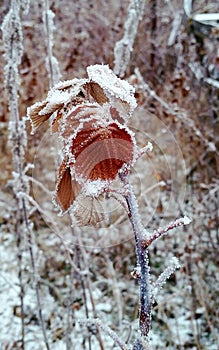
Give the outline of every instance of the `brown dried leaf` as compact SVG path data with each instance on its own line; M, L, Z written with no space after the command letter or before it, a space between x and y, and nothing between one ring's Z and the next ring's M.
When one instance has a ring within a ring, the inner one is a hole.
M82 194L78 196L73 209L74 216L77 224L83 226L92 225L94 226L105 219L105 215L103 205L103 196L94 197L92 196L86 196Z
M34 129L36 129L40 126L47 120L48 120L51 115L52 114L46 115L39 115L40 111L46 106L47 102L48 101L41 101L43 102L38 102L36 103L32 106L27 109L27 114L31 121L32 127Z
M101 105L102 105L107 102L109 102L109 100L106 96L103 89L100 86L100 85L94 82L90 82L85 85L85 86L87 93L91 95L94 99L95 101Z
M77 134L73 142L71 151L76 160L74 165L76 170L76 174L80 179L81 177L85 180L95 180L99 179L104 180L112 180L117 176L118 172L124 164L131 164L133 157L134 147L132 138L127 129L123 128L116 123L109 124L108 126L100 126L98 123L96 126L92 120L88 123L84 124L84 128L79 132Z
M76 180L72 179L72 174L71 176L70 167L65 163L67 162L63 161L59 169L59 172L56 185L55 199L57 203L63 212L64 212L69 209L69 208L73 203L76 197L80 191L81 187Z

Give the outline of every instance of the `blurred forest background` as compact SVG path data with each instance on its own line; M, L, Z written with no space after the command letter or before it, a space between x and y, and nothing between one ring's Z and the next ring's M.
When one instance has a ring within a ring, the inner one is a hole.
M219 201L219 149L219 20L194 16L201 14L219 14L219 3L215 0L201 0L193 1L191 13L187 13L190 1L146 0L143 15L138 27L130 60L124 78L135 86L138 107L130 123L141 147L151 140L154 147L153 152L139 160L132 172L132 182L139 201L140 212L146 227L152 231L185 214L192 218L192 223L184 228L179 228L152 245L150 252L151 274L154 279L160 274L173 256L178 257L182 267L169 280L160 293L153 312L151 339L151 349L183 349L217 350L219 346ZM83 321L87 318L100 318L104 324L110 327L125 341L133 341L137 329L138 301L138 284L130 275L136 264L135 245L128 219L119 204L111 203L110 220L96 227L71 228L68 216L59 217L56 209L51 202L57 168L58 156L56 140L50 134L46 125L32 136L29 121L26 125L28 136L24 166L32 163L34 167L29 166L24 176L29 188L27 211L31 229L31 236L26 227L23 216L18 214L16 192L12 179L15 177L10 136L11 114L8 107L8 93L4 84L4 68L6 63L1 31L0 53L0 69L1 75L0 92L0 265L0 349L52 350L61 349L116 349L111 337L91 324L89 328ZM20 11L23 36L23 51L19 72L20 81L18 103L20 120L25 115L27 107L45 98L50 87L50 78L46 66L46 59L51 48L58 63L62 80L86 77L86 66L94 64L109 64L110 68L114 69L114 46L124 35L124 24L128 15L129 1L100 0L86 1L53 0L47 1L30 1L29 11L24 11L29 1L22 1L23 7ZM44 15L48 5L54 14L53 47L45 30ZM0 21L1 25L10 7L10 1L0 0ZM38 317L39 301L42 309L43 329Z

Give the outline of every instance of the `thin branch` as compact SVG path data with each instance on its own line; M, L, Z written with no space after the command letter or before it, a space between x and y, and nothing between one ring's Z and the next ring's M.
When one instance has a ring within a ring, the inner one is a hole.
M134 42L137 32L139 22L142 18L145 5L145 0L131 0L128 10L128 15L126 21L124 25L124 35L122 39L116 43L114 50L115 62L114 70L115 74L121 76L121 77L125 75L126 70L129 63Z
M143 244L146 248L150 246L152 243L153 242L171 230L181 226L183 226L187 225L191 223L191 219L186 216L185 216L182 218L178 219L173 222L169 223L166 227L158 229L159 230L154 231L150 238L142 241Z
M84 324L88 327L89 325L89 327L93 324L104 331L107 334L112 338L116 345L117 344L121 350L129 350L128 345L123 342L113 330L101 322L101 320L97 318L93 318L95 319L88 319L85 321L81 321L80 319L79 323L82 325Z
M30 255L31 263L33 274L34 285L36 294L37 305L38 315L44 339L44 342L47 350L50 350L46 331L45 326L45 324L42 313L42 308L40 294L39 290L40 288L39 284L39 280L37 277L37 272L34 255L33 251L32 232L29 221L28 220L26 204L24 199L22 199L22 203L24 219L25 224L27 233L26 231L29 253Z
M45 37L47 52L47 59L46 57L47 63L47 69L49 74L50 80L50 86L53 87L55 83L59 81L61 75L60 73L59 66L58 62L56 58L53 54L53 38L54 24L53 19L55 15L49 7L49 0L45 0L45 3L43 0L42 4L44 8L43 17L44 27Z
M175 257L174 257L170 260L169 265L160 275L153 286L151 296L152 303L154 302L156 298L158 293L163 286L170 277L176 270L180 268L180 265L178 259Z
M149 233L145 230L140 217L137 201L132 188L128 181L128 178L126 174L120 174L120 178L126 188L127 188L129 193L125 197L129 210L129 217L133 230L135 236L136 248L137 261L137 265L140 269L140 275L138 281L139 281L140 299L139 324L141 335L147 337L150 329L151 317L151 308L150 287L150 283L149 264L147 246L143 245L144 237L147 236L149 240Z
M22 253L21 244L24 239L25 238L21 229L21 222L22 220L25 228L28 245L35 284L35 289L37 301L37 305L39 316L39 320L42 328L46 349L50 350L45 329L44 321L43 321L41 304L39 292L39 283L36 277L36 269L32 244L32 230L28 218L28 203L23 196L20 196L21 193L28 195L29 184L25 178L24 158L27 142L25 123L26 121L24 117L21 121L20 119L18 105L18 95L20 84L18 66L20 64L23 53L23 46L22 42L23 36L20 16L21 6L20 2L12 0L10 9L4 20L2 27L4 47L5 52L4 56L6 60L5 71L5 81L8 94L8 103L11 115L11 120L9 124L9 137L12 144L12 154L14 170L12 173L14 179L10 182L13 184L13 189L16 201L16 221L15 228L17 236L18 262L18 274L20 285L21 315L22 314L21 320L22 324L21 337L21 349L25 349L24 301L24 289L22 273Z

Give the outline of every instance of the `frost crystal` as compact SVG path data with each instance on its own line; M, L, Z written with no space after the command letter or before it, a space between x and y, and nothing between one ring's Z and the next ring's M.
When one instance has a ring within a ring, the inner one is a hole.
M170 261L169 260L169 265L160 275L155 283L153 287L152 292L151 298L153 302L156 298L159 291L174 272L181 267L181 266L178 259L176 257L172 257Z
M108 66L109 65L95 65L87 67L88 76L90 80L95 82L101 86L106 94L108 98L113 96L120 99L125 102L127 102L130 106L131 113L136 107L137 105L134 95L135 90L133 86L131 86L128 82L117 77Z
M186 216L184 216L183 221L184 226L185 225L189 225L190 224L192 220L188 217Z
M89 181L85 183L84 189L84 193L87 195L96 197L103 192L105 188L109 186L108 183L109 182L103 181L100 179L99 179L95 181Z
M128 11L128 16L124 26L125 31L122 39L116 43L114 51L115 59L115 65L114 70L117 75L124 76L125 72L130 60L132 49L133 51L133 46L139 23L142 17L144 9L145 4L145 0L131 0Z

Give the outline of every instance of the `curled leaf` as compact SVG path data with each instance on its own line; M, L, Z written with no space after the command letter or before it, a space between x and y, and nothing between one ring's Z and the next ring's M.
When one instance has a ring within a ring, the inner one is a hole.
M95 101L101 105L102 105L107 102L109 102L109 100L106 96L103 89L100 86L100 85L94 82L90 82L85 85L87 93L93 97Z
M112 123L108 125L100 125L90 121L88 125L84 125L83 129L79 132L73 140L71 151L75 158L75 173L79 179L87 180L91 180L93 181L98 179L105 180L114 180L119 171L125 163L128 167L132 163L134 150L134 145L132 137L128 130L117 123Z
M73 179L71 173L70 168L67 164L64 160L60 167L56 184L55 198L54 198L56 203L57 203L61 210L63 212L67 211L73 203L76 197L80 191L81 187L76 180Z

